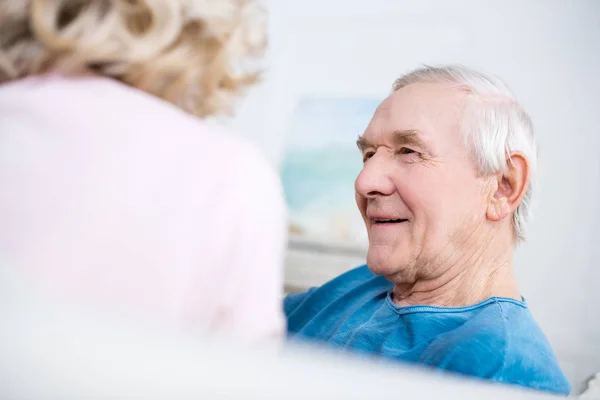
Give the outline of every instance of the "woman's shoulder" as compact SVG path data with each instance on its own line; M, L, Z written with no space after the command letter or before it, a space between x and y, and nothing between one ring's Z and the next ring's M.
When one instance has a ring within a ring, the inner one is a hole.
M23 79L0 85L0 120L18 123L17 116L13 111L18 110L24 125L25 119L35 124L30 128L37 129L36 123L48 132L60 132L62 137L77 135L80 139L96 137L108 142L134 145L138 153L158 147L165 154L176 151L183 162L186 154L194 154L193 159L215 161L234 158L239 162L265 167L262 153L251 141L216 124L189 114L168 102L147 93L114 80L98 76L66 77L55 75L46 75Z
M110 79L92 76L73 78L49 75L35 77L0 85L0 126L9 127L20 146L27 149L14 149L19 152L31 150L32 142L44 146L46 155L77 154L78 158L70 161L75 169L80 169L91 163L106 171L128 171L129 178L153 176L155 185L194 188L201 192L205 190L218 190L224 193L267 193L278 198L282 196L278 176L257 146L248 139L216 124L186 113L170 103L139 90Z

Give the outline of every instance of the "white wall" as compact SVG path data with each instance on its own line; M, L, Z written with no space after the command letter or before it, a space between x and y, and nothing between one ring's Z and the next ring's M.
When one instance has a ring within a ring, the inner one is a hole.
M600 371L600 266L596 263L600 256L600 217L597 210L599 185L599 163L597 155L600 144L599 120L600 66L600 1L534 1L506 0L501 2L425 0L411 2L396 0L302 0L276 0L271 3L273 31L270 73L263 87L245 100L236 124L259 142L274 165L280 165L287 119L293 109L295 96L303 94L385 96L395 77L418 64L459 62L497 74L508 82L533 118L540 147L540 178L539 206L530 231L530 240L518 251L516 266L522 291L557 352L565 370L576 387L594 371Z

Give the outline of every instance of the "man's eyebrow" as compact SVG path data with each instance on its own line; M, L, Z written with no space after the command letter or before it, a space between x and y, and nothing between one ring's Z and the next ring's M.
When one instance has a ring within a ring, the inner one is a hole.
M365 150L366 148L373 147L372 143L362 136L359 136L356 142L356 143L358 147L361 152Z
M426 149L427 147L424 142L421 138L419 132L413 129L396 131L392 133L394 144L398 147L405 145L420 147ZM359 149L363 151L367 148L374 147L372 143L368 140L362 136L359 136L356 143Z
M427 148L421 137L418 131L413 129L408 129L410 130L405 130L395 131L392 133L394 141L397 147L405 145L414 146L423 148Z

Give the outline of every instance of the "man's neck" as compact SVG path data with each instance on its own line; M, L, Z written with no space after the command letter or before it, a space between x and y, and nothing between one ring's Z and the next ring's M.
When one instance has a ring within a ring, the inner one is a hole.
M433 277L418 279L414 282L408 283L395 283L393 290L393 297L394 303L400 306L421 305L427 305L447 307L458 307L476 304L491 297L505 297L521 300L512 268L512 251L506 251L506 246L492 246L481 247L479 251L467 252L455 256L449 264L440 268L443 272ZM494 252L493 247L499 250Z

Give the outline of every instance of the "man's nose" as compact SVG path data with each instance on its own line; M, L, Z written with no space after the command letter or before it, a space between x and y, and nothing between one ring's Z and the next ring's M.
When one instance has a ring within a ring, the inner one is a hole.
M391 171L393 160L388 160L389 157L381 151L379 151L365 162L362 170L359 174L355 182L355 189L358 194L366 198L381 196L385 196L393 194L395 187L391 178Z

